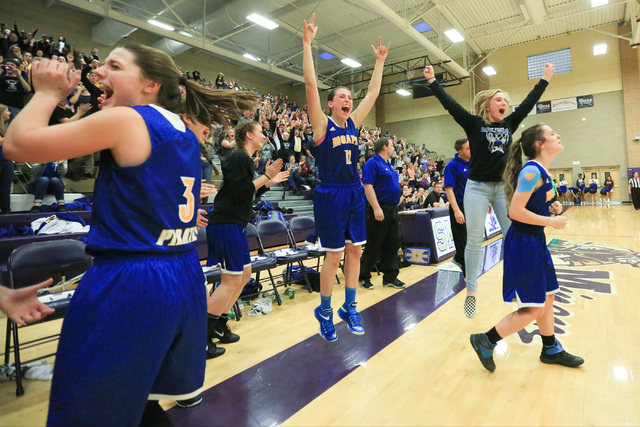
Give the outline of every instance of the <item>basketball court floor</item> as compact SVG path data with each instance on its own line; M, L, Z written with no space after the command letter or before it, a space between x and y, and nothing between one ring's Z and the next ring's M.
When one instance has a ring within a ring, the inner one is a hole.
M507 306L501 301L502 271L502 237L492 239L485 245L482 275L479 279L478 315L472 321L463 315L464 284L460 273L440 269L447 261L434 266L412 266L401 270L399 278L409 284L404 290L382 287L381 276L373 276L374 290L358 289L358 300L366 332L363 336L352 335L335 315L339 341L327 344L318 334L318 324L311 311L319 304L319 295L296 286L295 299L286 299L268 315L244 317L230 326L242 337L238 343L223 345L227 351L224 356L208 361L203 404L189 409L175 407L173 402L161 402L177 426L246 426L499 425L590 425L605 426L640 425L640 387L635 376L640 373L639 339L640 261L640 214L629 205L571 207L567 212L569 226L563 230L546 229L547 235L561 287L556 299L556 335L569 352L584 357L585 365L575 369L540 363L539 358L541 343L534 324L501 342L495 351L496 371L490 374L481 365L469 343L469 334L486 331L516 306ZM45 425L50 382L27 380L25 396L15 397L15 382L0 382L0 426ZM333 301L334 311L344 299L343 285L335 285ZM4 342L5 320L0 320L0 336ZM43 328L59 328L58 322L51 322Z

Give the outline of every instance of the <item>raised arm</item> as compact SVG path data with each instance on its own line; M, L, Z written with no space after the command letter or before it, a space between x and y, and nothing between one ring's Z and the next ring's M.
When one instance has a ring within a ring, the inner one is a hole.
M452 116L456 122L464 128L469 119L474 116L470 112L463 107L449 95L444 90L435 77L435 72L433 66L430 65L425 67L423 74L427 81L432 92L442 105Z
M355 125L357 127L363 122L373 106L379 94L382 81L382 76L384 64L390 47L390 42L386 47L381 45L381 37L379 37L377 49L372 45L371 46L376 57L375 67L370 81L367 94L361 102L356 110L353 111L351 115Z
M318 29L314 24L315 18L314 13L309 23L304 20L303 57L303 70L308 108L310 121L316 133L315 138L316 141L321 141L324 137L326 130L328 120L323 111L318 90L315 70L313 60L311 44L315 37Z

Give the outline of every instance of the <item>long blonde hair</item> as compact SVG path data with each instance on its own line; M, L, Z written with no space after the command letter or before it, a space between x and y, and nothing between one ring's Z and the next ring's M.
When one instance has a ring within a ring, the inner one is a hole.
M544 123L539 123L524 130L520 138L512 143L510 148L508 160L503 175L503 180L505 184L505 193L507 200L507 205L509 205L514 193L518 175L523 165L523 154L530 160L538 156L539 150L535 143L538 142L544 142L543 129Z
M486 124L491 124L491 121L489 120L487 108L492 98L495 94L499 92L503 94L508 106L511 101L509 95L505 92L500 89L490 89L478 92L474 98L474 108L475 114L479 116L483 119Z

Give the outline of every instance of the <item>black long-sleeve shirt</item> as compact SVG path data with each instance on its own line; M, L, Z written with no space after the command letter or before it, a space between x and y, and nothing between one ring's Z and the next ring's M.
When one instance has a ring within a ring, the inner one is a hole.
M88 64L83 67L81 75L81 80L83 84L90 94L91 97L90 100L92 108L88 114L92 114L100 110L99 106L100 104L98 99L103 93L103 91L89 80L88 75L92 70Z
M261 195L269 189L265 186L261 187L256 191L255 187L253 183L254 177L254 162L243 150L234 150L222 165L224 181L222 187L214 199L214 210L209 216L209 223L222 224L235 224L245 227L251 218L254 193Z
M535 105L542 95L548 84L547 80L541 79L518 107L501 122L488 124L480 117L470 113L445 92L441 85L435 80L429 86L433 93L458 124L463 128L469 141L471 154L469 179L481 182L500 182L508 159L508 151L512 141L512 136L518 127Z

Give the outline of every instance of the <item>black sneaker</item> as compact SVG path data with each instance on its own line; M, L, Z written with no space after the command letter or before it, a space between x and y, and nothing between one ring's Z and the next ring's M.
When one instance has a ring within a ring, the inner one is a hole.
M406 284L400 280L396 278L390 281L384 280L383 281L383 286L387 286L396 288L397 289L401 289L407 286L406 285Z
M57 212L68 212L68 210L65 205L58 205L57 210Z
M488 338L486 334L482 333L480 334L471 334L470 339L471 345L478 356L483 366L490 372L494 372L496 367L493 358L493 350L496 345L491 343Z
M584 359L580 357L572 355L565 351L557 340L554 346L543 346L542 352L540 356L540 360L544 363L549 364L558 364L569 367L578 367L584 363Z
M32 213L39 213L41 210L41 206L33 206L30 210L29 212Z
M210 338L217 338L222 344L233 343L239 341L240 337L232 332L228 324L228 317L221 317L215 325L214 329L210 330Z
M217 347L215 343L210 339L207 340L206 353L206 360L218 357L224 354L225 353L225 349L223 348Z
M202 395L198 395L190 399L182 400L177 400L176 402L177 406L184 408L189 408L197 406L203 401Z
M365 279L367 280L359 280L359 285L365 289L373 289L374 287L375 286L371 283L370 279Z

